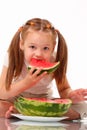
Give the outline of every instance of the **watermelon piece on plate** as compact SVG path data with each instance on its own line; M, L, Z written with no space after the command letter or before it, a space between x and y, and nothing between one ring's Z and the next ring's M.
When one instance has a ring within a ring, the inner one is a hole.
M18 111L20 113L24 115L31 116L38 116L53 117L60 117L64 115L69 109L72 103L73 102L69 99L54 99L38 98L29 98L19 97L14 103L15 107Z
M57 70L58 66L59 68L60 61L52 63L48 62L47 61L38 59L32 58L30 62L30 66L29 64L28 69L29 70L33 67L35 67L36 68L34 72L39 68L41 67L42 69L41 73L45 71L48 71L46 72L51 73Z

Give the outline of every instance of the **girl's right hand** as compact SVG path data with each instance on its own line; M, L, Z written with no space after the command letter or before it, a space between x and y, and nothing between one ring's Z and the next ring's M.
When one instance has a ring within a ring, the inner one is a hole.
M10 118L11 117L11 113L18 113L18 111L13 107L15 106L10 106L8 110L5 114L5 118Z
M43 77L47 75L47 72L46 71L40 74L40 73L42 69L43 68L40 68L36 70L35 69L37 68L33 67L29 70L29 71L25 78L24 79L25 84L28 88L31 87L37 83L39 82L37 81L40 81Z

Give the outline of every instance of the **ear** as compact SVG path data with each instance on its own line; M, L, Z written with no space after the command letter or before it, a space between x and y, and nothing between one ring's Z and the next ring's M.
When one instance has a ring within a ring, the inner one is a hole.
M24 50L24 45L23 40L20 40L19 44L19 48L22 50Z

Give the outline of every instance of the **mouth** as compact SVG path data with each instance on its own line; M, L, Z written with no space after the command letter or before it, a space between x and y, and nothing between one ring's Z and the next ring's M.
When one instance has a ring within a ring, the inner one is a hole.
M39 61L46 61L46 59L33 57L34 58L30 58L32 59L30 60L35 59Z

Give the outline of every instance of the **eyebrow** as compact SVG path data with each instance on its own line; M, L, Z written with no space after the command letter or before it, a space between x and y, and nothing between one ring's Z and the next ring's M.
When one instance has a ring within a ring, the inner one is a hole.
M42 46L50 46L50 44L45 44ZM28 43L31 45L38 44L36 43Z

